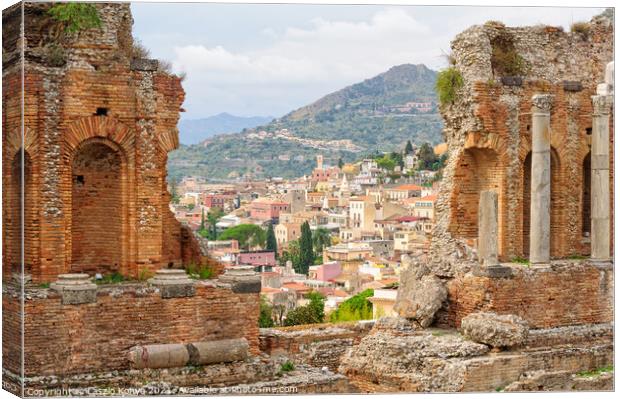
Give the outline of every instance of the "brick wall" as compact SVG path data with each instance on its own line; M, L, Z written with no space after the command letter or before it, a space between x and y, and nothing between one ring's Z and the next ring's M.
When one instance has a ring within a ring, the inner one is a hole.
M82 31L77 35L62 36L58 34L59 25L46 14L50 3L25 3L25 33L24 110L20 105L21 76L20 47L12 44L19 42L20 6L4 11L3 38L7 44L3 68L3 185L9 195L3 197L4 262L18 270L21 262L17 237L21 235L19 228L19 174L13 172L14 157L22 147L27 157L24 233L28 244L24 261L27 272L36 283L55 281L57 274L81 271L90 273L118 271L135 278L142 269L155 270L172 264L177 267L187 259L200 259L200 247L189 242L183 245L180 225L174 221L168 207L170 198L166 190L166 154L179 146L176 126L184 97L179 77L154 68L145 60L136 63L131 57L131 15L129 3L97 3L102 28ZM114 160L103 168L97 157L106 147ZM56 63L48 52L51 44L60 48L63 62ZM12 269L8 266L3 276L8 277ZM22 120L25 134L23 143L21 137Z
M85 373L128 368L129 363L126 357L129 349L136 345L174 343L186 343L244 337L248 340L252 354L258 354L258 317L259 297L258 293L238 294L228 289L218 288L209 281L196 283L196 294L192 297L162 299L158 291L143 284L122 284L99 288L96 303L76 305L62 305L59 295L51 289L42 289L25 303L25 367L27 376ZM15 373L19 373L19 338L18 317L19 299L5 294L3 298L4 318L3 367Z
M514 277L507 279L480 277L469 274L451 280L448 284L448 305L437 314L437 324L443 326L452 326L459 327L461 319L472 312L489 311L501 314L515 314L525 319L532 328L547 328L582 324L605 323L613 320L613 271L603 270L585 263L573 262L555 266L555 270L537 270L522 266L513 267Z

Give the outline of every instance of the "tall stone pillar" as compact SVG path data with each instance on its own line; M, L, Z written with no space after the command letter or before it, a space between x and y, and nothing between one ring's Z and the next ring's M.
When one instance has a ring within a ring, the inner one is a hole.
M498 251L499 226L498 193L490 190L480 192L478 215L478 257L480 265L473 270L474 275L495 278L509 278L512 274L512 268L499 264L499 249Z
M531 173L531 200L530 223L530 264L548 264L550 260L550 208L551 198L550 131L550 111L552 100L552 95L544 94L537 94L532 97L532 150Z
M478 216L478 258L483 267L494 266L499 264L498 257L498 196L496 192L492 191L482 191L480 194Z
M610 112L613 101L613 63L610 63L611 69L609 64L606 71L606 82L597 88L597 95L592 96L593 108L591 155L591 257L596 262L608 262L611 256L610 247L610 201L609 168L610 163L609 148L609 134Z

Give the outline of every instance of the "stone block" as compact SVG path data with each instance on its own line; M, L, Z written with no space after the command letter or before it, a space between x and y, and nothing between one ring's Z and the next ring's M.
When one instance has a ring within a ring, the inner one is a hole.
M508 86L522 86L523 82L523 78L519 76L505 76L500 78L503 85Z
M159 64L158 60L154 59L140 59L136 58L131 60L130 69L136 71L157 71Z
M64 305L75 305L96 302L97 294L97 288L96 284L92 283L88 274L78 273L72 274L62 274L58 276L58 280L50 285L50 288L58 291L61 297L61 303Z
M415 320L423 327L427 327L432 324L435 314L442 306L447 297L447 289L438 277L431 275L426 275L419 279L411 278L407 278L403 279L404 284L399 288L396 303L393 309L402 317Z
M229 288L235 293L240 293L244 294L249 293L260 293L261 287L261 282L260 275L254 271L254 268L250 266L238 266L236 267L226 268L224 274L218 278L218 286Z
M195 288L194 281L189 278L183 269L159 269L154 277L148 280L150 284L157 287L160 291L162 298L168 299L169 298L189 297L195 295Z
M474 275L479 277L500 278L511 278L513 274L512 272L512 268L508 266L504 266L500 264L492 266L484 267L479 267L474 269L473 272Z
M577 92L583 90L583 85L578 81L569 81L565 80L564 82L563 80L563 87L564 91L575 92Z
M480 312L471 314L463 318L461 322L461 329L464 335L474 341L486 344L495 347L510 347L524 344L528 337L529 331L529 327L526 321L515 315L500 315L490 312Z

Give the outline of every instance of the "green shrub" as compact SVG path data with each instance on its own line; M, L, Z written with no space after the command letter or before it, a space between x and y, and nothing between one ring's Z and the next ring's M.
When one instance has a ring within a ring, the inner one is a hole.
M138 275L138 280L141 281L145 281L153 277L154 275L154 273L147 268L143 268L139 270Z
M368 320L373 318L373 304L367 299L375 294L373 289L368 289L355 295L341 303L335 311L330 316L330 321L333 322L349 321Z
M310 292L305 296L311 301L307 305L298 307L288 312L284 321L284 326L288 326L323 323L324 319L324 307L325 297L317 292Z
M73 3L62 3L53 5L48 12L52 17L54 19L64 24L66 31L73 33L86 29L101 27L102 23L95 5L87 3Z
M44 47L45 52L45 58L49 65L53 67L60 67L66 65L66 54L64 48L60 44L56 43L50 43Z
M579 34L584 38L587 37L590 31L590 25L586 22L576 22L571 25L571 32Z
M293 363L289 360L286 361L286 362L281 365L280 371L284 373L294 371L295 369L294 363Z
M520 264L529 265L530 263L528 259L521 257L515 257L511 259L511 263L515 263Z
M193 279L200 280L204 280L209 279L213 277L213 270L207 265L197 265L194 263L190 263L185 266L185 270L189 277Z
M517 76L525 74L527 69L527 63L523 58L516 50L513 39L509 32L502 30L498 35L491 40L492 53L491 56L491 65L494 73L500 76Z
M463 86L464 82L462 75L456 67L450 67L441 71L437 75L436 88L439 98L439 100L442 105L446 105L454 102L458 90Z
M260 300L260 307L259 320L258 320L260 328L269 328L274 326L274 322L272 316L273 307L269 303L264 295L261 295Z
M110 274L104 274L101 279L94 279L95 284L115 284L123 282L127 280L123 275L116 271Z
M40 284L39 283L39 288L45 288L43 289L50 288L50 284L49 282L45 282Z
M585 377L595 377L605 372L612 372L613 370L613 365L609 365L607 366L601 367L597 369L578 372L576 376Z

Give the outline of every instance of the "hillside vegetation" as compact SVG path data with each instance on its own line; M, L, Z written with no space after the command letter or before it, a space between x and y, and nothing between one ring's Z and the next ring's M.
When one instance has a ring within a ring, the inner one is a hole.
M240 133L213 137L197 145L185 146L170 154L169 167L170 176L179 178L186 175L196 175L216 179L230 179L250 173L255 177L281 176L287 178L300 176L311 172L316 154L322 153L328 163L335 164L341 158L346 162L377 151L390 151L403 147L408 139L417 144L428 142L435 144L441 142L442 121L437 111L437 98L434 90L437 74L423 65L407 64L393 67L386 72L328 95L307 106L298 109L265 125L250 129L245 129Z

